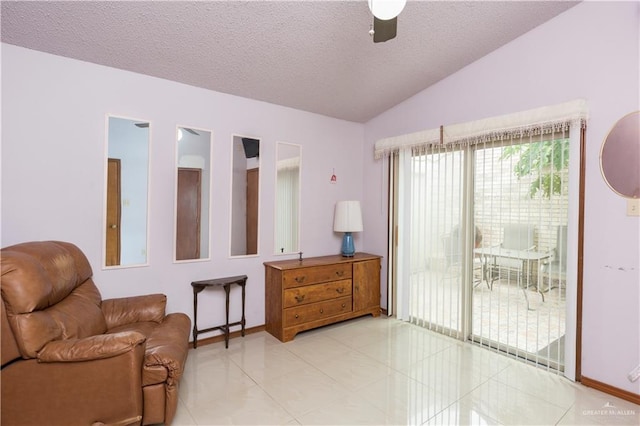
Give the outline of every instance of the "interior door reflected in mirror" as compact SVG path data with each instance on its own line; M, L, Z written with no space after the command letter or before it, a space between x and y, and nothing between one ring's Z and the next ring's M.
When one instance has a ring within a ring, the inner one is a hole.
M205 260L209 258L210 224L209 219L211 184L211 132L206 130L183 127L177 127L176 188L175 243L175 261L184 261Z
M232 141L232 176L231 199L230 256L258 255L259 225L258 214L259 210L260 154L260 139L234 135Z
M134 266L147 264L149 149L150 124L146 121L108 116L106 189L105 263L105 267Z
M276 193L275 224L275 254L282 254L299 252L300 196L301 145L278 142L276 149Z

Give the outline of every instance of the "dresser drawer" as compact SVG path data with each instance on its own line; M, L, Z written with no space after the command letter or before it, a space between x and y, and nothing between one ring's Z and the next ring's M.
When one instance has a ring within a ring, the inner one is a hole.
M283 326L288 327L306 323L340 314L347 313L352 311L352 298L349 296L333 300L304 305L297 307L285 309L284 322Z
M300 286L337 280L350 279L352 276L352 265L349 263L324 266L319 266L283 271L282 277L282 281L284 289Z
M292 288L288 289L284 291L284 307L288 308L305 304L314 303L326 300L331 300L340 297L352 295L352 282L349 278L348 280L343 280Z

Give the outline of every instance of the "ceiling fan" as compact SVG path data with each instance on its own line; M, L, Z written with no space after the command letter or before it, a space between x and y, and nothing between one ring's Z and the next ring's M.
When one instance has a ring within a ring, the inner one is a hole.
M368 0L369 9L370 9L374 17L373 23L369 32L373 39L374 43L385 42L396 37L397 33L397 16L401 13L405 6L407 0Z

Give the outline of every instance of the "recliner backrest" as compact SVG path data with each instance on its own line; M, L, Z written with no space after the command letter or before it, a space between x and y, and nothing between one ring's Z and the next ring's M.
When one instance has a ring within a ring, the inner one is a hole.
M557 231L557 244L556 248L557 260L565 264L567 259L567 225L559 225Z
M101 308L101 295L92 280L92 270L84 254L74 244L52 241L23 243L5 248L0 252L2 271L0 288L8 322L22 358L35 358L39 350L49 341L61 339L80 338L106 332L106 324ZM6 340L3 334L3 348Z

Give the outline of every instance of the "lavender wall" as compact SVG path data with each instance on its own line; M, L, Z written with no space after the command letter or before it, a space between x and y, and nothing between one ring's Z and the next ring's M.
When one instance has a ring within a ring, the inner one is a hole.
M339 253L341 237L332 231L334 205L337 200L358 199L362 193L362 173L363 125L344 121L105 67L2 44L2 246L32 240L59 239L75 243L85 252L94 270L94 278L105 298L159 292L168 294L168 310L193 313L190 281L241 274L248 274L247 326L264 325L264 262L278 257L273 255L273 231L276 140L302 144L302 217L301 248L305 256ZM151 123L150 182L149 267L103 270L103 220L105 161L105 114L145 119ZM213 136L211 223L212 252L210 261L173 264L176 125L212 130ZM254 135L261 138L260 257L229 259L230 194L232 134ZM224 298L217 292L204 292L201 296L201 327L224 322ZM239 318L239 303L233 302L232 317ZM337 185L329 182L334 168L338 178Z
M373 142L380 138L552 104L578 98L588 99L591 113L587 138L585 261L583 320L583 375L640 394L640 382L627 382L626 374L640 362L639 219L625 216L626 202L609 190L600 175L598 157L601 142L615 121L626 113L639 109L638 3L585 2L577 6L392 109L363 126L248 99L236 97L2 44L2 212L0 246L31 240L56 239L72 241L84 250L94 268L95 279L105 298L162 291L169 296L169 310L192 313L190 280L241 274L248 274L248 326L264 324L263 261L272 260L275 173L274 162L276 140L303 145L302 198L302 249L307 256L338 252L341 238L332 232L333 207L336 200L363 199L364 232L356 237L356 248L379 254L386 254L387 172L385 162L373 160ZM149 267L102 271L102 228L104 196L105 117L107 113L151 121L151 161ZM172 264L175 163L175 125L213 130L212 259L207 262ZM249 134L261 138L262 172L260 257L228 259L231 134ZM202 324L223 322L222 296L211 292L202 294L202 304L216 311L202 312ZM334 186L328 182L334 169L339 181ZM383 283L383 305L386 300L386 283ZM240 314L234 304L232 315Z
M387 165L373 159L373 143L380 138L534 108L580 98L587 98L590 110L586 146L586 180L585 209L582 374L588 377L640 395L640 380L632 384L625 376L640 363L640 218L626 216L626 201L609 190L600 174L599 159L600 146L613 124L625 114L639 109L639 21L640 5L636 2L584 2L393 108L366 124L365 132L364 181L381 183L365 187L366 221L369 228L385 229L387 219L386 208ZM365 232L365 244L368 251L386 254L386 236L381 233ZM383 300L387 296L383 285Z

